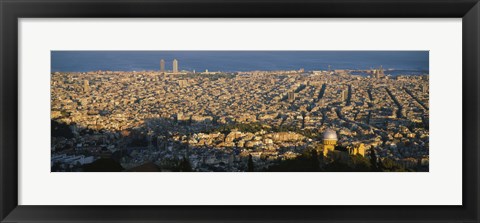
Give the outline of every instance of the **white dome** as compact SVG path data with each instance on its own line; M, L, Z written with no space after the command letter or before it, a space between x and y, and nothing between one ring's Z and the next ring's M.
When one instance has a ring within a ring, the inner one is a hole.
M327 129L324 133L323 136L323 140L337 140L337 135L335 131L331 129Z

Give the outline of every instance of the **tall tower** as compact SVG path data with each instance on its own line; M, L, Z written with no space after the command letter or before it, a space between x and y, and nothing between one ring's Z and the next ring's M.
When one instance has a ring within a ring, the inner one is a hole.
M378 71L377 78L384 78L385 76L383 66L381 65Z
M165 63L164 59L161 59L160 62L160 72L163 73L165 72Z
M288 101L293 102L295 99L295 92L288 92L287 96L288 100Z
M331 129L328 129L324 132L323 137L323 153L325 157L330 151L334 151L335 147L335 146L337 143L337 135L335 131Z
M173 62L173 73L178 73L178 60L174 59Z

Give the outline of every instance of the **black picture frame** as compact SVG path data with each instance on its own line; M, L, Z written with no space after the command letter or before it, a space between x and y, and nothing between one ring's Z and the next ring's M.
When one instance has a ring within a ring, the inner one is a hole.
M129 0L110 1L78 0L0 0L1 31L0 76L1 89L0 136L0 222L191 222L334 222L479 222L479 142L478 138L479 118L479 64L480 6L477 0L296 0L243 0L145 0L141 1ZM374 18L462 18L463 62L462 86L463 138L462 144L463 156L463 205L459 206L30 206L18 205L18 100L18 18L75 18L91 18L176 17L210 17L214 18L243 17L273 18L282 17L291 18L295 17Z

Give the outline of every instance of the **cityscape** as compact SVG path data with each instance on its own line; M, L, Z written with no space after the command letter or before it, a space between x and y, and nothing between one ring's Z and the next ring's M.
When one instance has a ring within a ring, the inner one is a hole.
M275 59L270 60L268 69L249 70L243 62L224 70L203 69L210 62L201 62L201 70L191 69L192 65L182 69L182 63L189 63L188 59L165 58L155 55L156 64L148 64L156 68L137 70L120 69L89 70L88 62L84 70L53 70L55 59L52 55L51 92L51 172L429 172L429 87L428 52L414 51L404 53L407 62L414 60L406 53L426 55L426 69L397 69L391 65L386 66L376 63L356 65L350 61L325 61L315 69L315 53L308 54L309 68L285 69L275 64ZM101 59L89 58L102 65ZM329 55L320 50L317 55ZM390 55L396 56L397 51L390 51ZM225 55L236 55L234 50Z

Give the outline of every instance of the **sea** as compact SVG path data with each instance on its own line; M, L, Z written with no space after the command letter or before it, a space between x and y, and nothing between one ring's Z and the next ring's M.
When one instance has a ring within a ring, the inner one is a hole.
M395 76L400 74L415 75L429 74L429 51L51 51L51 72L83 72L103 70L118 71L134 71L159 70L160 60L164 58L167 70L171 70L173 59L178 59L179 70L202 72L206 70L211 71L233 72L261 70L265 71L274 70L297 70L302 68L308 71L316 70L339 69L362 70L383 67L386 73Z

